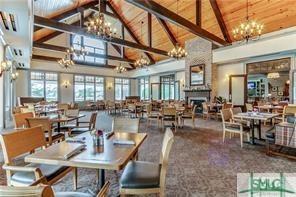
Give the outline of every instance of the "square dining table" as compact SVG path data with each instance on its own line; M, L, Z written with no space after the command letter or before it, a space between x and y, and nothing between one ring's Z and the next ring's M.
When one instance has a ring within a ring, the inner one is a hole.
M115 133L111 136L108 137L104 136L104 144L101 146L95 146L90 131L77 136L74 138L80 139L84 139L85 148L80 152L67 159L66 160L63 156L76 148L82 143L67 142L67 138L65 141L55 144L35 153L29 155L25 157L25 162L44 164L58 165L75 167L86 168L99 169L99 179L98 183L100 188L104 185L105 181L105 170L122 170L125 166L133 157L138 151L139 148L146 138L148 134L144 133L127 133L125 132ZM114 140L126 140L133 141L135 145L114 144Z
M61 132L61 123L64 123L76 120L77 122L77 120L86 116L85 114L79 114L76 116L69 116L61 115L54 114L46 116L49 117L50 121L53 123L57 123L57 131L60 132Z
M251 131L251 141L250 143L254 145L256 144L255 141L254 126L255 128L255 120L258 121L258 125L257 126L258 130L259 140L262 140L261 135L261 121L266 121L274 118L280 115L276 113L268 113L250 112L245 112L243 113L239 113L234 115L234 118L239 119L249 120L250 121Z

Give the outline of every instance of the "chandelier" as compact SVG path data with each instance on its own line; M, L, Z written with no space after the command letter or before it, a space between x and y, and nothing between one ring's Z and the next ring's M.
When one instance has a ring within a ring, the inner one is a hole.
M12 65L12 61L8 60L4 60L6 61L2 61L0 67L0 76L1 76L3 72L8 71L9 71Z
M141 55L140 58L135 61L134 64L137 68L146 68L150 63L150 61L149 60L145 58ZM144 22L142 20L141 22L141 41L142 39L142 26Z
M69 50L68 48L66 52L71 55L74 55L76 57L84 56L88 54L88 53L85 49L85 47L80 46L82 47L78 50L79 49L74 49L74 48L72 45Z
M13 81L17 79L19 75L19 73L17 72L12 72L11 75L11 81Z
M273 73L268 73L267 76L268 79L276 79L280 77L280 74L277 72L271 72Z
M121 62L120 65L116 66L116 68L115 69L117 73L122 73L126 71L127 71L125 67L121 65Z
M255 20L249 20L249 19L248 0L247 0L246 17L246 21L241 23L241 24L232 30L233 36L235 40L240 41L245 41L248 43L249 40L255 40L259 39L262 32L264 26L262 23L258 22Z
M71 58L71 52L70 54L69 50L67 50L65 57L59 60L58 59L58 64L63 68L67 69L73 67L75 64L73 60Z
M104 15L101 11L100 8L100 0L98 2L98 6L99 12L95 14L94 14L93 18L88 21L87 26L87 31L100 37L100 38L107 39L111 39L114 33L114 35L116 34L116 30L115 28L113 29L111 28L111 24L108 22L106 22Z
M187 54L186 50L177 43L172 50L168 52L168 56L172 58L174 58L178 60L183 58L187 56ZM177 15L178 13L178 0L177 1ZM177 27L177 39L178 37L178 25Z

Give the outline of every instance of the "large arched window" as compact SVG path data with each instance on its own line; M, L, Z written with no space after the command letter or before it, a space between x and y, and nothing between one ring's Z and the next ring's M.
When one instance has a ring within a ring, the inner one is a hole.
M84 46L86 51L90 53L93 53L105 55L106 53L106 46L104 42L98 39L94 39L77 35L72 35L71 38L71 44L74 48L75 49L80 50L82 45L83 46ZM82 56L79 57L75 56L72 58L76 61L79 62L84 62L92 64L104 64L106 63L104 59L94 57L89 55L85 55L84 57Z

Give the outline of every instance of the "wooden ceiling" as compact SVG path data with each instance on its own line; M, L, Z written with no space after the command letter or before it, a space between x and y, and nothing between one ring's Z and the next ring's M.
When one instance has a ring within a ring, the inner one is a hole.
M267 33L294 26L296 25L296 4L295 0L249 0L249 17L265 24L263 33ZM120 16L143 45L148 45L148 21L147 12L123 0L109 0L110 4L114 7ZM234 41L230 31L246 18L246 0L215 0L220 11L227 30L229 33L231 41ZM219 25L216 17L211 5L210 0L200 0L201 4L201 27L220 38L225 39ZM90 1L88 0L62 0L68 3L67 6L59 1L54 1L48 4L49 0L37 0L41 4L37 7L35 5L35 12L39 15L51 18L62 12L61 9L56 8L57 12L51 10L50 12L45 5L50 9L54 7L53 2L58 2L64 11L68 10L76 6L77 7ZM152 15L152 47L167 51L171 49L173 45L163 28L160 24L156 17ZM193 23L196 23L196 0L178 0L178 14ZM179 27L168 22L166 22L169 29L180 44L184 46L186 41L197 36ZM177 13L177 0L154 0L155 2L176 13ZM126 48L125 53L126 57L130 59L135 59L139 56L140 52L134 49ZM151 55L155 61L159 61L167 58L168 57L152 54ZM134 40L129 36L125 36L125 39L134 42ZM145 22L144 23L141 37L141 21ZM38 31L35 34L36 37L38 32L38 38L42 37ZM125 35L129 34L125 29Z

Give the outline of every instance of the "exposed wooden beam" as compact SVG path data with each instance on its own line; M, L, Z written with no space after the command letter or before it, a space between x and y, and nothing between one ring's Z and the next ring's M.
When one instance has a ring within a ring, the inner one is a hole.
M60 21L73 16L74 15L78 13L80 8L86 9L85 10L90 8L93 7L99 3L95 1L90 1L92 2L89 2L85 4L78 7L76 7L67 11L57 15L51 18L52 19L58 21ZM39 30L43 28L41 27L36 26L35 28L34 26L34 32Z
M170 30L168 26L165 21L157 17L156 17L159 23L162 27L166 33L172 44L175 46L179 43L178 42L171 31Z
M141 43L139 39L137 37L132 31L128 25L119 14L116 9L112 6L112 5L108 0L107 4L108 6L112 11L118 19L123 25L129 34L133 39L133 40L139 44ZM150 61L151 64L154 64L155 62L153 58L149 53L145 52L145 54Z
M36 48L40 49L53 51L66 52L68 48L66 47L53 45L42 43L40 43L34 42L33 45L34 48ZM130 59L115 56L107 55L105 55L94 53L89 52L88 55L89 56L97 58L99 58L107 60L113 60L123 62L132 63L135 61Z
M32 56L32 60L40 60L47 61L56 62L61 59L61 58L49 56L37 55L33 54ZM106 65L92 63L82 62L74 62L77 64L82 65L95 67L100 68L104 68L113 69L117 66L113 65L108 65L104 64ZM127 70L131 70L131 68L126 68Z
M123 24L121 24L121 29L122 39L126 40L125 39L125 32ZM125 49L122 45L121 47L121 54L120 52L121 56L121 57L125 57Z
M228 42L211 33L206 30L202 29L201 27L196 25L190 21L173 12L157 3L152 0L125 0L128 2L164 20L172 23L179 26L188 31L196 35L213 42L217 43L221 45L225 45L229 44Z
M148 16L148 24L147 22L148 28L148 46L151 47L152 47L152 18L151 13L148 13L147 18Z
M136 49L147 52L155 53L161 55L167 56L167 52L162 50L150 47L140 44L121 39L114 37L110 40L101 38L93 34L89 33L88 33L86 29L71 25L59 22L53 20L38 16L34 16L34 19L35 25L44 27L48 28L67 33L88 37L101 40L105 42L109 42L118 45Z
M196 25L200 26L201 28L202 14L202 1L200 0L196 0Z
M226 26L224 21L223 17L219 8L216 0L210 0L210 3L215 15L221 30L223 34L224 38L227 42L231 42L231 39Z

